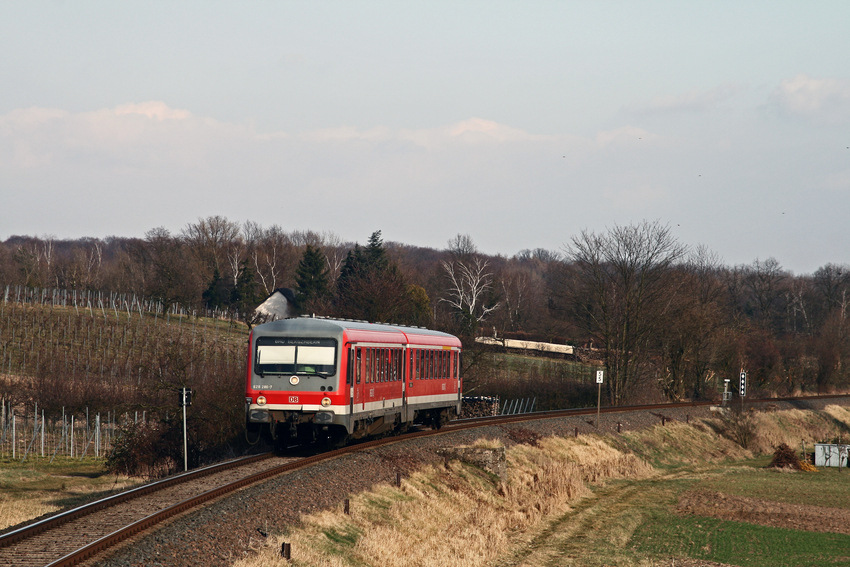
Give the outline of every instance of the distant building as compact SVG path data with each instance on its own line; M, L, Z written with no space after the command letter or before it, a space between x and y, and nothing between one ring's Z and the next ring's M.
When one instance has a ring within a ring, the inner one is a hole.
M266 298L255 310L255 318L270 321L285 319L295 315L295 299L294 290L287 288L279 288Z

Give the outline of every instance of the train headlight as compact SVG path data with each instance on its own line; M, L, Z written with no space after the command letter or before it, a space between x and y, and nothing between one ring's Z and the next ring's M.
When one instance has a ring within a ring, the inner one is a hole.
M289 381L291 385L295 386L299 384L300 380L298 376L293 375L293 376L290 377Z
M331 404L331 399L327 397L324 397L321 401L321 405L326 408L330 406Z
M259 396L257 399L257 404L262 406L266 404L266 400L265 396Z

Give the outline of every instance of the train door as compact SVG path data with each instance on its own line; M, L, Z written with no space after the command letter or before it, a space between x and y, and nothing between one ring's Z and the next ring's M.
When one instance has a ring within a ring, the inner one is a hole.
M354 369L351 407L353 412L363 411L364 397L365 378L363 369L365 356L365 350L363 347L352 345L352 349L354 361L353 367Z
M399 352L400 358L400 377L402 393L402 420L406 422L408 421L412 421L412 416L408 415L407 387L409 374L408 373L408 348L405 344Z

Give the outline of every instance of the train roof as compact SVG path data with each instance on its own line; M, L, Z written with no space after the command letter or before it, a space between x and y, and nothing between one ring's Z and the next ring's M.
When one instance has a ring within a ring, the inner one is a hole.
M350 340L358 340L362 341L375 340L382 342L396 342L430 344L445 344L460 347L461 343L457 337L447 333L423 328L352 320L311 317L299 317L279 320L256 326L254 330L256 335L280 333L304 333L310 336L315 336L319 334L332 334L340 336L344 333Z

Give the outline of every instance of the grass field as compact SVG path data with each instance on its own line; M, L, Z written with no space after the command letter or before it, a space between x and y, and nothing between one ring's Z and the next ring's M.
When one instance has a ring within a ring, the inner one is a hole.
M140 484L142 480L104 474L102 460L87 458L82 460L57 457L53 464L28 462L24 464L7 459L0 462L0 531L48 513L53 513L99 499L126 488Z

